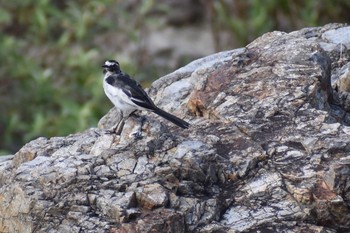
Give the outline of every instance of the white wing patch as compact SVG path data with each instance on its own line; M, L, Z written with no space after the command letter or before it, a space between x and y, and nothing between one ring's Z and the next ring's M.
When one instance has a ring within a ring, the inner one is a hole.
M146 103L146 104L149 102L143 101L143 100L131 97L130 99L135 102L140 103Z

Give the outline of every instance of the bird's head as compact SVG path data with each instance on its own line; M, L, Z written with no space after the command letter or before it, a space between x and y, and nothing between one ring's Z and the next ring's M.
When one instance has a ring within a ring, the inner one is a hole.
M102 66L104 68L104 72L106 72L119 73L120 71L120 67L119 63L115 60L107 60L107 62L106 60Z

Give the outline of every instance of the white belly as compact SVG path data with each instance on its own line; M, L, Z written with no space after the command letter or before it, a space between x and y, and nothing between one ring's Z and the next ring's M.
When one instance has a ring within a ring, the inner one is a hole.
M126 117L136 110L143 110L143 108L136 106L127 96L123 91L110 85L104 81L103 84L104 89L105 93L110 100L115 106L116 108L120 109L123 113L123 117ZM121 97L126 97L124 98Z

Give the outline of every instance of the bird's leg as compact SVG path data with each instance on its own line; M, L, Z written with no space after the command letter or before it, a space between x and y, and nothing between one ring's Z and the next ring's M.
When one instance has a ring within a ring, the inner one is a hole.
M125 119L122 119L120 122L113 127L114 131L117 135L121 135L121 133L123 129L125 123Z
M144 116L138 116L138 115L133 113L131 116L136 117L138 121L138 126L135 132L132 133L132 134L135 138L136 139L142 138L142 128L144 123L146 119L146 117Z
M115 124L110 128L106 130L105 131L106 134L115 134L120 135L123 129L126 118L125 118L123 113L120 109L116 108L115 110L117 113L115 118L114 119L118 122Z
M125 119L123 117L119 122L109 129L106 130L106 133L109 134L115 134L120 135L123 129L125 123Z
M122 132L124 125L125 122L123 118L121 121L120 121L112 127L111 128L106 130L106 133L109 134L115 134L120 135Z

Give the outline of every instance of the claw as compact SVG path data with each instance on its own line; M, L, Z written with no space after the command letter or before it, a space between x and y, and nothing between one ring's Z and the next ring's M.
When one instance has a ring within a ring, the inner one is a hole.
M105 133L108 134L115 134L120 135L123 129L124 125L124 120L121 121L116 124L116 125L111 128L106 130Z
M141 139L142 137L142 131L138 130L130 134L136 139Z
M134 116L136 117L138 122L138 126L135 132L131 133L130 135L131 135L136 139L141 139L142 137L142 129L144 122L146 119L146 117L144 116Z
M112 127L112 129L108 129L103 132L106 134L115 134L115 131L113 129Z

